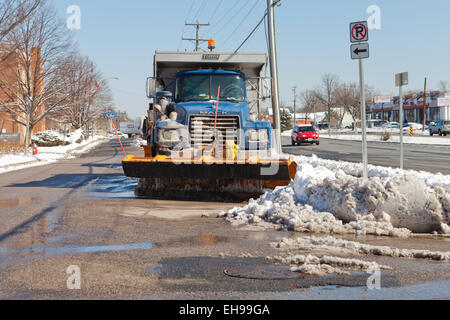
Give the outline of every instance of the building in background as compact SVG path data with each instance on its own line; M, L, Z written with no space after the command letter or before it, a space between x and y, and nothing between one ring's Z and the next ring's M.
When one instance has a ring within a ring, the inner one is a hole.
M442 102L450 100L450 93L445 93L437 91L426 94L426 104L425 109L427 122L434 122L440 120L446 120L450 119L450 104ZM423 123L424 107L424 93L420 93L416 94L405 95L403 105L405 122ZM385 120L391 122L400 122L399 115L399 96L390 99L390 101L379 102L370 106L370 111L373 119Z
M15 86L18 87L20 82L26 82L26 75L18 62L18 55L21 54L19 50L11 50L11 46L3 44L4 45L0 45L0 129L2 134L20 134L20 144L24 143L26 128L22 125L13 120L16 117L24 119L25 115L16 107L17 113L16 115L7 112L5 108L7 106L14 109L14 106L20 103L20 98L14 98L14 92L10 92L10 88ZM34 128L32 133L34 133L46 130L46 121L44 117ZM35 62L39 53L40 55L40 50L36 48L32 48L34 60ZM37 109L38 115L45 111L45 106L41 105ZM43 85L37 85L37 90L43 90ZM9 89L7 89L5 84L8 84Z

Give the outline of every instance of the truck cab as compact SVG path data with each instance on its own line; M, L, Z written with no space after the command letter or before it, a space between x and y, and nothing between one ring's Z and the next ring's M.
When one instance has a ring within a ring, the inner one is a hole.
M259 74L266 61L266 57L246 55L236 56L229 54L215 54L213 57L218 59L211 61L202 53L160 53L155 55L155 77L148 80L148 96L153 98L154 103L150 105L149 116L149 121L152 128L151 133L148 137L148 143L152 150L153 156L160 154L169 154L174 151L181 151L191 148L207 147L217 140L221 144L233 142L239 150L270 150L272 146L272 127L268 121L259 121L259 105L262 99L261 90L262 83ZM166 77L175 70L171 78Z

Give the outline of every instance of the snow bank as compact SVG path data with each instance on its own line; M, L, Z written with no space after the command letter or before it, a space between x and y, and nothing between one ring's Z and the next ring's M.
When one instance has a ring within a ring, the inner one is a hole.
M47 147L38 147L38 152L37 156L26 156L22 154L14 155L8 155L0 156L0 173L14 171L30 167L46 165L62 159L70 159L74 158L78 155L89 151L105 141L107 138L101 135L96 135L85 140L80 143L76 142L81 140L82 130L77 130L67 138L67 141L74 141L69 144L61 146ZM24 165L18 165L22 163Z
M310 252L311 251L320 251L327 254L348 255L371 255L392 257L399 258L404 258L427 259L439 261L450 261L450 251L445 252L413 249L402 249L385 246L377 246L336 238L331 236L321 237L312 237L301 237L294 239L285 238L276 243L272 244L273 247L283 250L298 250Z
M405 132L403 143L408 144L414 144L433 145L450 146L450 139L443 137L424 137L423 134L416 134L415 132L413 137L409 137L409 130L407 135ZM357 141L362 141L362 134L335 134L321 133L320 136L321 138L330 139L340 140ZM400 136L396 136L392 135L387 141L383 141L381 135L383 133L381 130L380 135L367 135L367 141L371 142L400 143ZM429 136L429 133L425 134Z
M370 166L370 178L366 181L359 177L362 171L362 165L338 161L322 160L315 157L297 157L299 165L295 180L288 187L281 187L265 194L257 200L250 200L249 204L242 208L236 208L220 214L236 225L245 224L256 224L275 227L281 230L338 234L368 234L407 237L412 232L433 232L450 233L450 177L446 176Z
M295 255L284 257L278 256L272 257L268 257L269 260L291 265L291 271L318 276L323 276L329 274L349 275L350 273L342 269L358 270L391 270L391 267L372 262L355 259L327 256L320 257L312 255Z
M435 252L427 250L405 249L394 248L386 246L374 246L352 241L344 240L329 236L325 237L300 237L296 239L291 239L285 238L277 243L271 245L276 248L288 253L284 256L266 257L269 260L291 265L291 271L320 276L331 274L350 274L345 270L391 270L391 267L373 262L352 258L342 257L343 255L348 256L374 255L379 256L385 256L399 258L407 258L428 259L440 261L450 261L450 252ZM291 254L292 250L300 251L303 254Z

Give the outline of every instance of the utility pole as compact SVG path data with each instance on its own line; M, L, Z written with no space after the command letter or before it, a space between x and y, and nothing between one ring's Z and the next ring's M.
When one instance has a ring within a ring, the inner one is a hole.
M427 92L426 94L427 86L427 78L425 78L424 92L423 107L423 132L425 132L426 118L426 102Z
M199 38L199 33L200 27L205 26L210 26L210 24L201 24L197 22L198 23L185 23L185 26L192 26L196 27L196 38L194 39L190 38L186 38L182 37L182 40L189 41L195 41L196 44L195 49L196 52L199 51L199 43L202 42L208 42L208 40Z
M404 155L403 134L404 113L403 110L403 86L408 85L408 81L409 75L407 72L402 73L396 74L396 86L399 87L399 106L400 138L400 169L404 169Z
M360 87L360 95L361 113L362 135L362 142L363 164L363 177L366 181L368 178L368 152L367 148L366 123L367 119L366 114L366 109L365 86L364 77L363 60L359 58Z
M294 127L297 123L296 116L296 97L297 99L296 94L296 86L293 87L294 95Z
M275 140L277 151L281 155L281 138L280 111L279 89L278 80L278 71L277 60L276 43L274 15L274 0L267 0L268 24L269 51L269 55L271 74L272 99L273 119L273 126L275 133ZM276 1L277 4L280 1Z

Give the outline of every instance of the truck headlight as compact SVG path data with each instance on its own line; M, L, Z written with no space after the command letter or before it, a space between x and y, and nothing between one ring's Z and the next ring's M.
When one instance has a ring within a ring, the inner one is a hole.
M248 131L249 142L255 142L264 143L268 143L268 133L266 129L259 130L255 130L253 129Z

